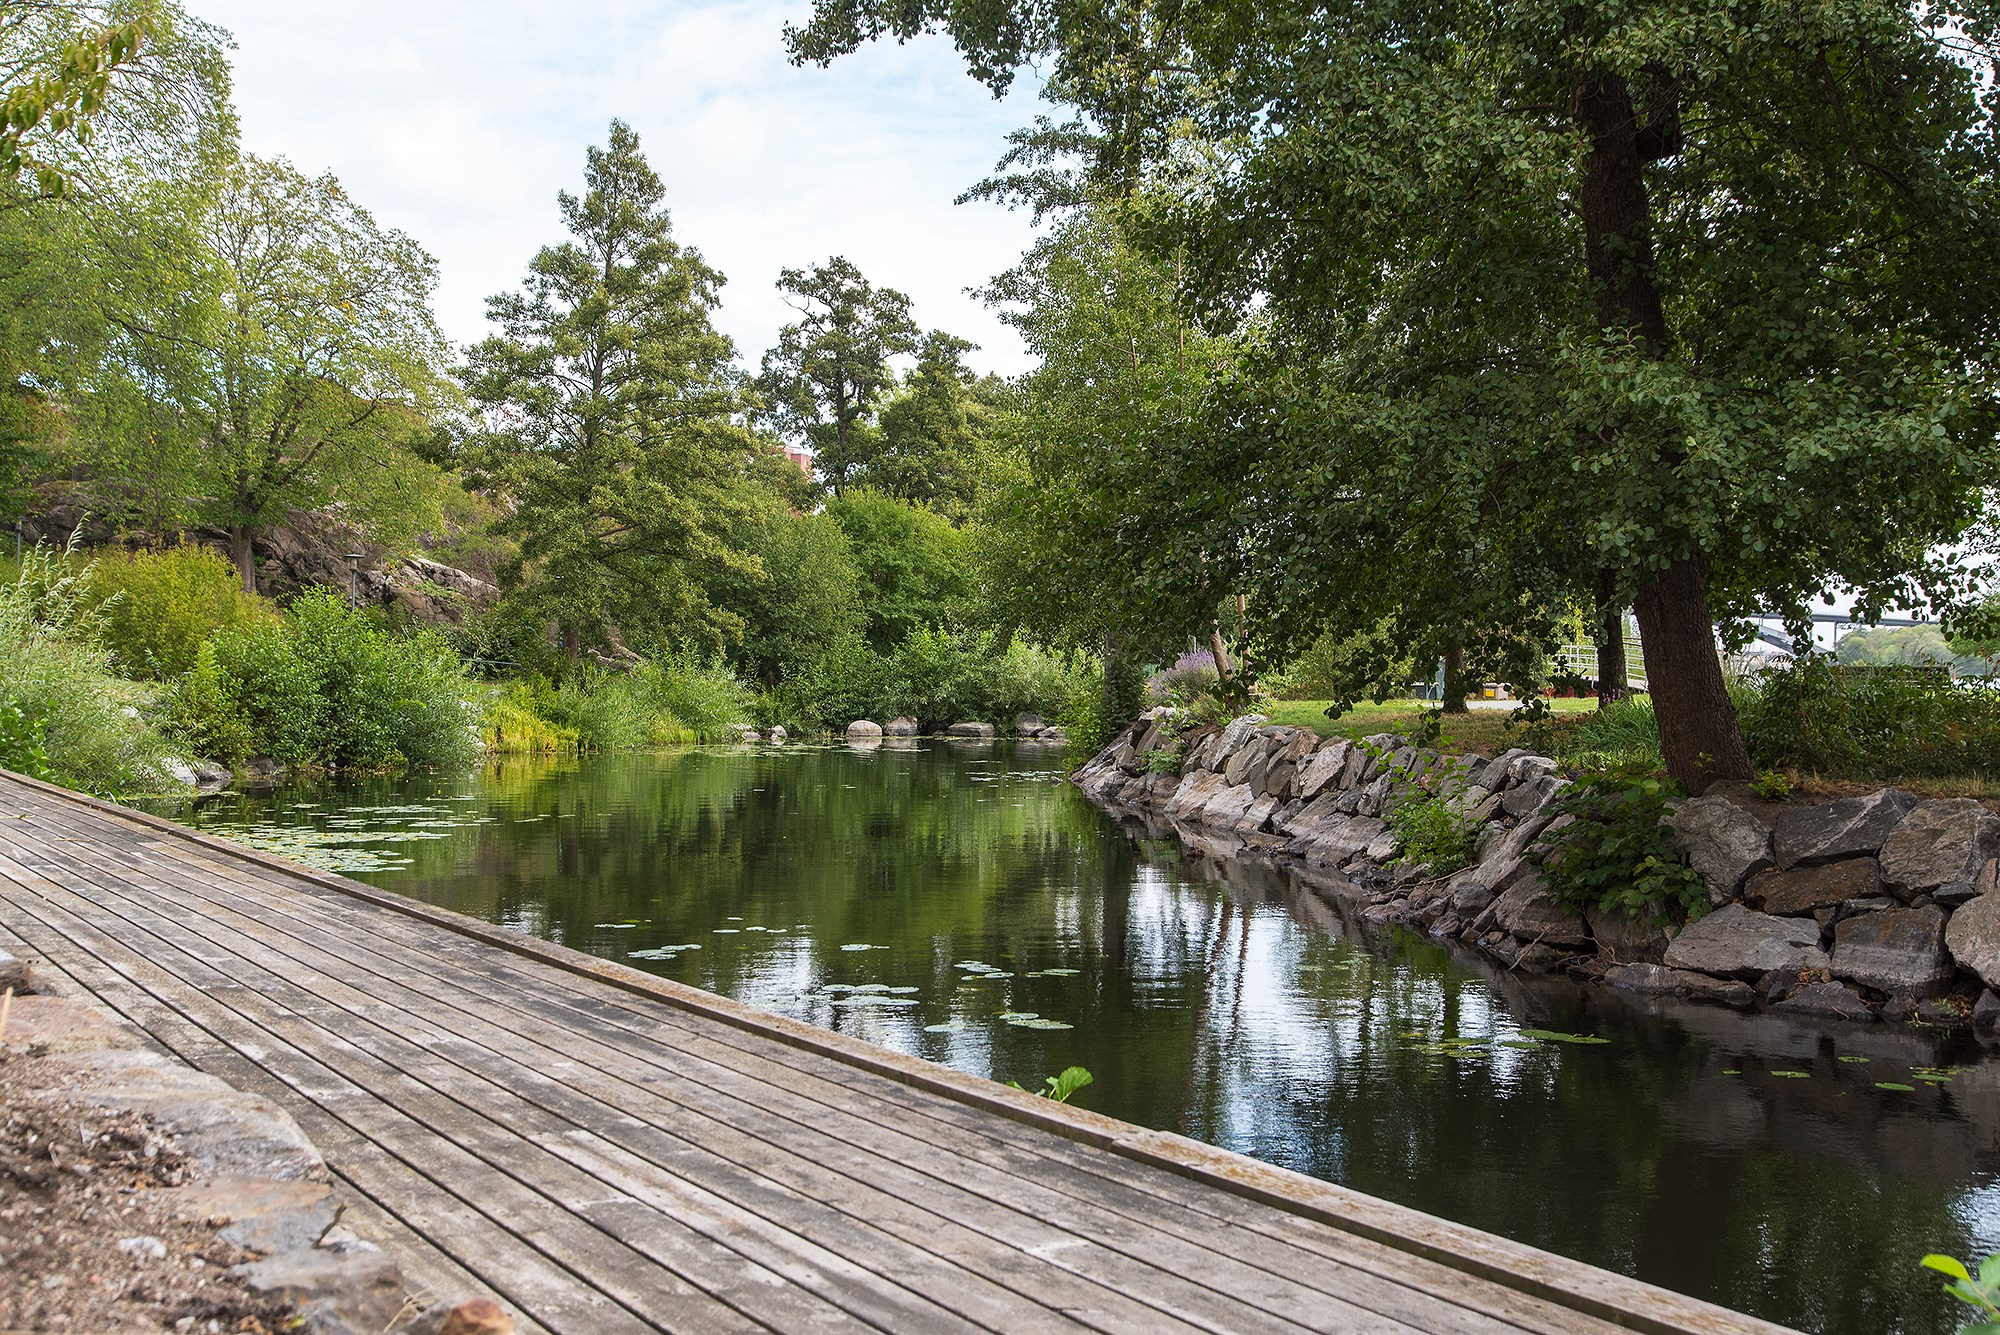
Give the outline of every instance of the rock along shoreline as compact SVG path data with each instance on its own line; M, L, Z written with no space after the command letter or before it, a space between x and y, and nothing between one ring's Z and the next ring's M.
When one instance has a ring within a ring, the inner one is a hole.
M1259 714L1181 734L1171 708L1150 709L1071 776L1080 790L1111 812L1167 820L1183 838L1210 855L1253 854L1299 867L1314 890L1355 905L1364 919L1462 942L1523 973L1566 972L1579 980L1626 991L1848 1023L1887 1021L1972 1029L1984 1044L2000 1043L2000 816L1971 799L1926 799L1892 788L1824 804L1764 803L1740 786L1681 801L1668 817L1672 836L1708 888L1713 910L1690 924L1567 910L1552 898L1529 851L1560 816L1556 804L1572 781L1555 761L1517 749L1492 757L1441 754L1385 733L1357 742L1270 723ZM1401 843L1387 818L1397 797L1423 783L1446 792L1478 830L1475 859L1447 877L1399 863Z

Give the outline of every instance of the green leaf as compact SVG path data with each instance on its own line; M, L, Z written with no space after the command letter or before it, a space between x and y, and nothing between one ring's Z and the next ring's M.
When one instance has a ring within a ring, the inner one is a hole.
M1919 1262L1922 1266L1962 1281L1969 1281L1971 1276L1964 1264L1956 1258L1940 1254L1928 1254Z

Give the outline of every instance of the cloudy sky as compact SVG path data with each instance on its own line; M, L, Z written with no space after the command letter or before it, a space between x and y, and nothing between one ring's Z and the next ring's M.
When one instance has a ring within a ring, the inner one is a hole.
M332 170L377 219L411 233L440 259L439 314L449 336L466 342L484 333L483 298L516 283L534 250L561 237L555 192L579 189L585 145L601 142L613 116L631 123L666 186L677 233L729 277L718 322L751 367L791 315L772 287L779 270L843 253L874 281L910 293L918 320L979 342L975 367L1011 374L1026 364L1018 342L966 290L1010 265L1030 240L1028 216L986 204L952 205L954 196L990 172L1008 131L1033 118L1034 96L1020 91L1001 103L969 79L946 42L874 46L827 69L793 69L783 58L781 26L810 12L805 0L190 0L188 9L235 34L236 97L246 149L289 157L304 171Z

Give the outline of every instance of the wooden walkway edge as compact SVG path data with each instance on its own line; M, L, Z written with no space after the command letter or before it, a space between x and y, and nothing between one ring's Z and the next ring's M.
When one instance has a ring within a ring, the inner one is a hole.
M535 1329L569 1332L681 1330L931 1330L1609 1332L1781 1335L1782 1327L1181 1137L1059 1104L0 770L0 934L191 1063L280 1103L312 1134L366 1226L424 1283L496 1291Z

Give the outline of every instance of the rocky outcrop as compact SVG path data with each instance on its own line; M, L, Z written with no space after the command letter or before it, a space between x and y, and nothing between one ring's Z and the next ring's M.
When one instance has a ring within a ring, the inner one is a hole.
M993 741L996 736L996 728L992 723L968 721L950 724L946 730L946 736L951 739L977 741Z
M1550 895L1535 858L1536 841L1571 819L1558 805L1570 781L1553 761L1514 749L1495 757L1440 755L1391 736L1330 740L1250 714L1218 727L1187 729L1171 710L1152 710L1073 775L1078 786L1104 806L1164 817L1205 853L1281 859L1318 891L1356 904L1364 921L1401 925L1482 950L1514 971L1561 970L1623 990L1848 1022L1912 1018L1924 1024L1967 1024L2000 1044L2000 984L2000 818L1975 801L1924 801L1894 788L1814 806L1761 802L1741 786L1675 804L1666 820L1670 833L1708 889L1713 910L1684 926L1663 917L1573 911ZM1451 805L1477 832L1471 863L1442 877L1408 863L1390 816L1418 789Z
M845 735L848 741L861 743L878 742L884 737L881 725L869 720L855 720L848 725Z

